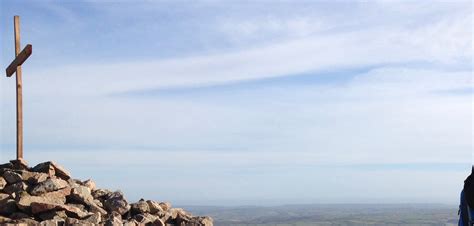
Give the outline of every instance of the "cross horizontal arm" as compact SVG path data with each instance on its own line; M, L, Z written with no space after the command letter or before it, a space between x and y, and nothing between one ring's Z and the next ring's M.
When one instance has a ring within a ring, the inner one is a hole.
M7 66L6 73L7 77L11 77L15 71L16 71L18 66L21 66L32 53L32 45L28 44L26 46L11 63L8 67Z

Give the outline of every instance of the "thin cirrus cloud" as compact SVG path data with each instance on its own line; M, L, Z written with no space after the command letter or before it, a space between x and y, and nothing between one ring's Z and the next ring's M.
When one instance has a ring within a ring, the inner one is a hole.
M55 27L36 16L36 25L44 28L24 32L35 36L35 54L30 65L25 65L25 138L28 158L33 162L54 158L82 177L94 176L99 184L119 187L136 199L138 193L151 198L159 194L164 198L189 204L228 203L240 199L243 204L254 204L261 200L284 200L288 202L392 201L449 202L454 199L464 176L463 167L471 162L472 138L472 32L472 13L461 4L442 3L414 5L390 2L338 4L254 5L237 4L227 7L215 3L210 10L198 3L175 10L164 10L164 5L151 3L133 4L109 4L84 2L79 4L84 10L73 10L75 4L34 4ZM14 80L2 80L2 140L2 155L13 159L15 137ZM143 175L151 172L173 183L165 185L156 182L151 190L132 185ZM56 46L41 38L55 29L59 31ZM187 183L207 182L201 191L190 191ZM63 52L65 46L77 48L79 57ZM40 57L43 53L62 63L50 67L51 60ZM425 194L426 184L436 185L431 194ZM398 191L391 187L392 179L402 184ZM347 194L344 198L336 197L334 192ZM113 177L113 172L121 172L122 178ZM360 194L370 192L376 199Z

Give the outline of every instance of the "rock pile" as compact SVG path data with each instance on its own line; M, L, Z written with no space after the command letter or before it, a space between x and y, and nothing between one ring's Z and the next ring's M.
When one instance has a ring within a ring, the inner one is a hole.
M70 173L60 166L53 162L41 163L30 169L24 160L15 160L0 166L0 225L42 225L46 226L61 225L122 225L191 226L213 226L211 217L196 217L179 208L172 208L170 203L142 199L135 203L129 204L122 192L96 188L95 183L91 180L82 181L71 178Z

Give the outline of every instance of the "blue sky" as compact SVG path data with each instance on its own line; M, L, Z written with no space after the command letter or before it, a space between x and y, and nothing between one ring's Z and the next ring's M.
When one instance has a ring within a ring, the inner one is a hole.
M220 1L122 1L115 3L104 1L7 1L0 2L1 64L6 67L13 58L13 15L21 15L22 45L33 43L33 54L24 65L25 157L31 164L53 159L69 168L77 178L94 178L100 186L123 190L130 199L146 198L171 201L180 204L217 205L364 202L419 202L456 203L459 191L472 163L473 90L472 75L472 2L452 2L378 1L368 2L346 1L332 2L314 1L280 2ZM1 78L1 103L0 158L4 162L15 157L15 124L14 78Z

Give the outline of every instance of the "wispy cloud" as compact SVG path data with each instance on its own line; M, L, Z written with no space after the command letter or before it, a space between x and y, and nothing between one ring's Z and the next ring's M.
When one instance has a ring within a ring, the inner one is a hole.
M210 199L217 193L220 200L235 197L246 199L286 197L295 200L302 200L285 192L280 181L299 182L312 178L320 182L291 187L302 193L321 194L304 196L309 200L339 200L330 193L343 183L347 193L353 196L371 186L380 198L398 197L402 200L428 200L436 196L443 201L453 198L464 176L459 166L464 164L469 167L472 147L472 11L463 2L408 3L383 1L374 3L353 2L349 3L244 3L222 4L214 2L189 3L141 2L99 3L85 2L60 4L53 2L22 7L9 1L5 8L29 14L23 19L24 37L35 45L34 55L24 67L25 133L26 156L34 161L53 158L65 163L82 176L92 172L100 183L120 185L119 178L112 179L90 169L120 170L125 164L133 169L133 174L157 173L172 181L174 192L159 183L153 186L168 198L179 193L186 200ZM14 158L14 79L0 79L2 87L1 130L2 159ZM198 194L187 192L189 181L197 182L207 177L210 185ZM398 192L388 186L387 175L413 185ZM431 179L436 176L443 184L431 195L422 196L426 183L439 184ZM435 165L456 167L441 174L427 166ZM368 172L356 167L377 168L385 172ZM2 32L2 43L6 44L10 32ZM129 185L126 190L132 194L140 189ZM4 52L2 62L6 62L13 56ZM265 188L267 194L262 194L251 187ZM346 183L336 180L348 176L353 178ZM328 169L333 172L335 180L327 177ZM57 34L57 40L51 41L52 33ZM131 181L134 176L124 173Z

